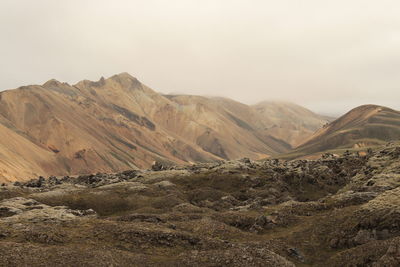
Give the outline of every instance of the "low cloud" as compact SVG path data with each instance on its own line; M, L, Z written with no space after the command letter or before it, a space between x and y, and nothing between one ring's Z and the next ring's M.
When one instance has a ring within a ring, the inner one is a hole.
M112 1L86 0L55 1L49 0L2 0L0 4L0 68L2 75L0 79L0 89L8 89L28 84L42 83L52 78L73 83L81 79L95 79L121 72L129 72L154 89L163 93L180 92L191 94L226 96L250 104L261 100L278 99L296 102L319 112L338 115L359 104L374 103L400 109L400 81L400 5L399 1L348 0L328 1L306 0L302 1L286 0L279 1L243 0L172 0L168 1L158 0L135 1L121 0Z

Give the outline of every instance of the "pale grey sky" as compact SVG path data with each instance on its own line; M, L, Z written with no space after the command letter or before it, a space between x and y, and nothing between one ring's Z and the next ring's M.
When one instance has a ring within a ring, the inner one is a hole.
M55 0L0 0L0 90L9 89L28 84L40 84L52 78L73 83L83 79L97 80L101 75L106 77L121 72L128 72L157 91L165 93L174 92L190 94L225 96L250 104L263 100L281 99L296 102L319 112L329 114L340 114L355 106L366 103L374 103L400 109L400 2L396 0L233 0Z

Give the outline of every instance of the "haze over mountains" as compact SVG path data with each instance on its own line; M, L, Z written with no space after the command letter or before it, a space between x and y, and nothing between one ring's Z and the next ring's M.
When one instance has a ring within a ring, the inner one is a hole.
M197 96L177 95L161 95L141 83L126 72L106 79L102 78L96 82L84 80L72 86L55 80L51 80L42 85L25 86L0 93L0 144L1 148L0 173L2 180L28 179L38 175L57 175L121 171L127 169L149 167L155 160L180 164L246 157L257 159L287 152L295 145L327 122L324 118L296 105L287 103L262 103L253 107L225 98L209 98ZM297 121L299 114L303 119Z
M371 146L400 137L399 124L399 112L378 106L367 106L356 109L328 125L331 119L314 113L300 106L284 102L262 102L252 107L227 98L184 95L162 95L149 88L127 73L122 73L106 79L102 78L98 81L83 80L74 85L51 80L41 85L24 86L14 90L0 92L0 180L7 181L27 179L41 175L69 175L100 172L113 172L139 168L148 168L155 161L173 164L182 164L248 157L252 159L260 159L283 154L295 157L316 154L339 148L350 148Z

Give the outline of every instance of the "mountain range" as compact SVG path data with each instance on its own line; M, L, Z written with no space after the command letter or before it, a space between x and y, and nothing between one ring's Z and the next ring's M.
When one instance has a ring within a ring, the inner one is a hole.
M51 80L41 85L23 86L13 90L0 92L0 180L9 181L32 178L41 175L67 175L98 172L113 172L139 168L147 168L155 161L173 164L186 164L244 157L259 159L287 152L295 145L327 122L325 118L294 104L265 102L252 107L230 99L184 95L162 95L149 88L127 73L122 73L106 79L102 78L98 81L83 80L74 85Z
M372 105L359 107L334 121L293 103L265 101L255 105L247 105L227 98L186 95L166 95L158 93L125 72L106 79L95 81L83 80L73 86L53 79L41 85L22 86L16 89L0 92L0 182L24 180L39 176L83 174L101 172L116 172L132 169L148 168L156 161L167 164L191 164L195 162L207 162L247 157L254 160L279 156L291 158L313 156L336 149L365 147L400 138L400 112L391 109Z

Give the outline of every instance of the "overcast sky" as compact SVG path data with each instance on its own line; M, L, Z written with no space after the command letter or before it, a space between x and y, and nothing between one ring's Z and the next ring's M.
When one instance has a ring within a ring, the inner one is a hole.
M400 109L400 2L396 0L233 0L61 0L0 0L0 90L9 89L28 84L40 84L52 78L71 83L84 79L96 80L103 76L107 77L120 72L128 72L158 92L225 96L250 104L263 100L285 100L299 103L324 114L340 114L360 104L373 103Z

